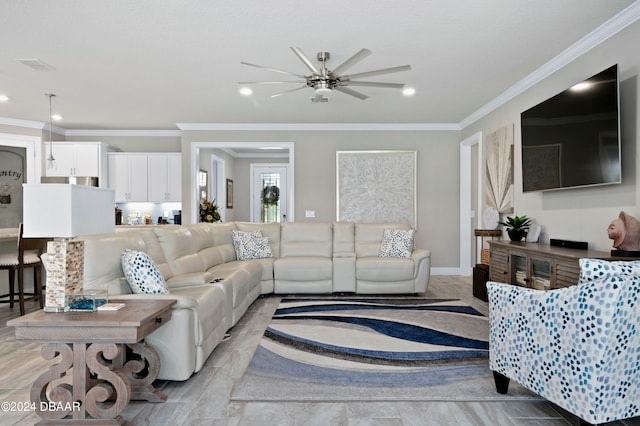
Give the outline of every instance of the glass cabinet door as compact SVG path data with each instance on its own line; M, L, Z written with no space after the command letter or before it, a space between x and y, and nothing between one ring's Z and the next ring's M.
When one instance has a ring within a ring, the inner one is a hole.
M551 263L549 260L532 258L530 259L531 265L531 287L542 290L551 288Z
M511 278L510 282L513 284L525 287L527 287L527 260L526 256L522 255L511 254Z

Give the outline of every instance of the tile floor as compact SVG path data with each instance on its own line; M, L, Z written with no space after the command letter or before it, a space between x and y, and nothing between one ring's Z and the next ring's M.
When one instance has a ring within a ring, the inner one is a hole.
M485 402L374 402L322 403L262 402L258 403L229 401L234 384L240 380L280 298L276 297L263 297L256 301L238 324L231 330L232 338L220 344L209 358L203 369L185 382L158 381L157 385L169 397L165 403L131 402L123 413L123 417L135 425L308 425L367 425L378 426L413 425L520 425L524 426L545 425L578 425L578 420L545 401ZM5 303L0 308L0 401L28 401L31 384L35 378L47 369L48 362L40 358L39 345L18 343L13 336L13 329L6 327L6 321L16 316L16 308L12 312ZM433 276L425 296L431 298L461 298L487 315L488 305L471 296L471 278L452 276ZM32 412L14 413L0 412L0 425L34 425L39 418ZM611 424L640 426L640 418ZM37 305L30 301L29 310L37 310Z

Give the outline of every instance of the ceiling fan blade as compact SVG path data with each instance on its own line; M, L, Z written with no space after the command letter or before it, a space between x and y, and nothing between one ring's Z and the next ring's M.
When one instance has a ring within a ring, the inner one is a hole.
M288 90L272 95L271 94L271 98L274 98L288 93L300 90L305 89L309 86L305 85L292 89Z
M372 76L392 73L406 71L411 70L411 65L405 65L403 66L393 67L389 68L376 70L348 75L349 79L355 79L363 77L367 77Z
M377 82L355 81L349 81L348 86L372 87L387 88L402 88L406 85L405 84L399 83L389 83Z
M369 98L368 96L356 91L343 86L337 86L332 89L355 97L362 100L365 100Z
M281 70L274 68L258 65L245 62L240 62L241 64L251 66L268 70L272 71L289 75L292 75L301 78L306 79L306 76L289 72L287 71Z
M335 75L339 75L347 69L359 62L365 58L372 53L369 49L363 48L351 57L337 67L332 71Z
M242 82L238 82L238 84L271 84L290 83L306 83L306 81L297 80L295 81L256 81Z
M291 49L298 57L312 72L316 74L321 74L315 66L302 51L300 48L292 47L290 47Z

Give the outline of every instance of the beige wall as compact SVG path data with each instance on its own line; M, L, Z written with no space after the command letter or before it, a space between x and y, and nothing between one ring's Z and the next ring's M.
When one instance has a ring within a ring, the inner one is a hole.
M251 175L251 164L263 163L271 164L282 163L287 164L289 159L283 158L236 158L235 163L236 171L234 177L234 216L236 221L250 221L251 214L250 209L251 199L250 201Z
M336 151L347 150L416 150L418 155L417 186L418 210L416 244L420 247L432 250L432 265L437 268L457 268L459 261L459 132L418 132L308 131L275 132L243 131L184 131L182 141L183 165L183 218L189 218L191 213L191 194L189 190L190 178L188 174L192 142L219 142L221 146L226 142L293 142L295 146L295 220L335 221L336 217ZM304 210L316 210L316 219L305 219ZM236 169L236 180L240 178Z
M225 165L225 178L234 179L236 175L236 163L233 157L220 149L200 149L198 159L200 165L200 169L205 170L209 173L210 188L209 189L210 199L215 191L211 186L215 181L215 177L211 167L211 158L213 154L224 161ZM232 221L237 220L236 215L237 209L226 209L226 192L215 197L221 215L224 210L224 221ZM183 220L187 220L187 215L184 211L186 203L184 193L184 179L190 179L190 175L183 173ZM191 167L188 165L186 166L183 157L183 167ZM189 188L189 182L185 187ZM226 189L226 184L222 186Z
M520 215L525 214L535 219L543 228L543 239L555 238L587 241L591 249L608 251L612 248L606 232L608 224L623 210L640 219L640 205L638 199L639 176L638 171L637 146L639 114L638 101L638 73L640 69L640 57L636 46L640 38L640 23L636 23L609 39L482 119L472 125L465 128L462 134L463 138L482 130L484 136L496 129L507 124L514 124L515 184L515 212ZM593 75L616 63L619 64L621 101L623 183L619 185L527 193L522 193L520 113L525 110L580 81Z
M637 145L639 114L638 73L640 69L640 57L637 53L637 42L640 38L640 23L636 22L481 119L459 131L418 131L396 132L372 131L183 131L182 136L160 137L115 136L105 137L67 136L67 140L99 140L124 151L169 152L182 152L183 220L189 221L191 210L191 142L204 142L293 142L295 146L295 219L304 220L304 210L316 210L316 221L334 221L336 214L335 152L342 150L416 150L418 154L418 191L417 245L432 250L432 265L436 268L459 268L459 142L478 132L485 135L507 124L514 124L515 184L515 210L517 214L527 214L543 226L543 238L562 238L589 241L591 249L610 250L611 243L606 234L606 228L622 209L635 216L640 217ZM615 63L619 64L621 81L623 144L623 181L621 185L522 194L521 186L520 112ZM246 220L243 216L233 217L243 203L248 175L235 165L227 169L227 176L234 179L236 208L228 211L227 220ZM0 125L0 132L45 137L42 130Z

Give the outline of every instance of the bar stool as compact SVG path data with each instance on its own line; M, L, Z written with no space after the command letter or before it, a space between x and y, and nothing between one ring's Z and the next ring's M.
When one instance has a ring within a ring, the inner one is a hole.
M18 270L18 291L20 310L20 315L25 315L25 300L39 300L40 308L43 308L44 304L41 281L42 271L42 263L40 257L44 251L47 243L51 239L45 238L23 238L23 223L19 225L17 252L15 253L0 254L0 270L8 270L9 276L9 293L0 295L0 298L8 297L8 300L1 300L0 303L9 303L12 309L15 301L15 274ZM34 268L34 289L33 293L25 293L24 288L24 270L28 268ZM25 298L25 295L30 297Z

